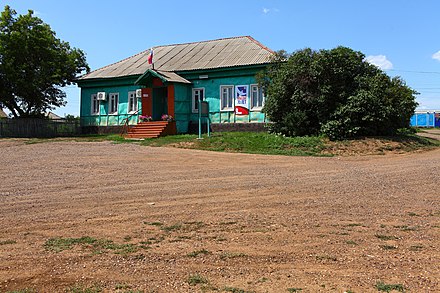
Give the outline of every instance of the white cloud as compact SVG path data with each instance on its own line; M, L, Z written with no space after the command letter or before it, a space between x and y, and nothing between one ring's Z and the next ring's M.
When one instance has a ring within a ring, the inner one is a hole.
M432 55L432 58L436 60L440 61L440 50L438 51Z
M273 13L278 13L280 10L277 8L269 8L271 9L267 8L263 8L262 11L264 14Z
M365 58L365 60L371 64L375 65L381 69L386 70L391 69L393 68L393 64L387 59L385 55L370 55Z

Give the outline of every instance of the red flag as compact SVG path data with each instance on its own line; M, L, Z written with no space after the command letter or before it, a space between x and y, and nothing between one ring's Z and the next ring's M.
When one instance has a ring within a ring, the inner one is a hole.
M153 50L151 47L150 52L150 53L148 57L148 63L151 64L153 63Z

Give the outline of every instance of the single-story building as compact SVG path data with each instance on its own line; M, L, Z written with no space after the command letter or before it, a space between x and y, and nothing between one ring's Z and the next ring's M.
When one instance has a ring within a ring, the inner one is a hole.
M410 120L410 126L415 127L440 127L440 110L417 110Z
M162 46L157 46L115 63L93 71L79 78L77 82L81 90L81 98L80 115L82 126L119 126L124 124L137 125L143 120L159 121L171 116L178 133L188 133L190 126L198 124L198 100L207 101L209 106L209 116L212 123L224 124L241 123L263 123L267 120L261 110L264 104L264 95L254 76L270 63L274 52L249 36L243 36L206 41Z

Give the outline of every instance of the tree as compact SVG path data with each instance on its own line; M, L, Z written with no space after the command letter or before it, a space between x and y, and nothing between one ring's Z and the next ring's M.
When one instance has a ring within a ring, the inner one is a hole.
M393 134L400 128L408 127L410 118L416 108L415 96L416 92L407 86L403 80L398 77L392 79L381 70L365 61L365 56L361 53L345 47L338 47L334 49L315 51L309 48L298 51L289 56L284 53L277 55L275 62L257 77L264 89L267 97L263 111L273 123L272 131L290 136L318 135L324 134L333 139L339 139L369 135L388 135Z
M51 110L66 104L65 99L66 95L61 88L72 83L78 75L85 71L89 71L84 52L79 49L71 48L68 42L61 41L51 29L49 25L44 23L40 18L33 16L33 11L29 10L26 15L19 15L8 6L6 6L0 17L0 108L8 108L14 117L42 116L47 110Z

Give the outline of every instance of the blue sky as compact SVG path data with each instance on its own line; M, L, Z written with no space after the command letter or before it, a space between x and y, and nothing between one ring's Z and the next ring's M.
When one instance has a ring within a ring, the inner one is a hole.
M153 46L206 40L243 35L250 35L273 50L283 49L290 52L307 47L315 49L330 49L340 45L349 47L363 52L371 62L380 65L391 76L399 75L413 88L420 93L417 98L420 109L440 109L440 18L438 14L440 10L440 0L407 1L403 0L244 0L225 0L183 1L171 0L153 1L131 0L120 1L80 0L70 1L48 0L17 1L1 1L2 6L9 5L21 15L31 9L55 30L58 37L74 46L85 51L90 68L96 69L128 57ZM72 86L67 89L68 105L55 111L58 115L72 114L79 115L79 89Z

